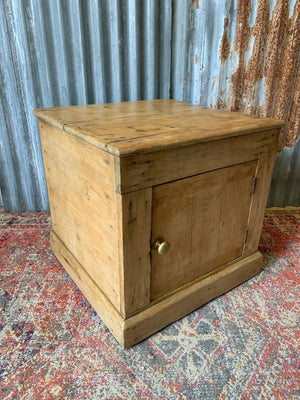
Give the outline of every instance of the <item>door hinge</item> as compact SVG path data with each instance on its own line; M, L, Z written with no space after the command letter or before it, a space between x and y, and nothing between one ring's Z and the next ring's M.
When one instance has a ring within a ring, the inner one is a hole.
M258 177L254 176L252 181L251 194L252 196L255 192L257 182L257 178Z
M244 231L244 245L246 243L248 236L248 227L246 227Z

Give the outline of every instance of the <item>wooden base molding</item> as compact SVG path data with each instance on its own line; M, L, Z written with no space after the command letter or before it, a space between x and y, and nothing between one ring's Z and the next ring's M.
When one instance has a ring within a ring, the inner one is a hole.
M185 286L184 288L155 301L144 310L128 318L124 318L116 309L85 270L66 247L56 234L52 230L51 235L51 243L53 251L70 276L77 285L103 321L124 349L137 343L153 334L169 324L184 316L213 299L223 294L259 273L262 267L262 255L257 252L239 261L234 262L197 281Z

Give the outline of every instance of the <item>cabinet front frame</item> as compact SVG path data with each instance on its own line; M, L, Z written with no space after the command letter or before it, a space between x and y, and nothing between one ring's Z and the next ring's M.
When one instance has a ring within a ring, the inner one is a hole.
M259 132L208 142L201 142L197 144L178 147L171 149L152 152L124 157L115 157L115 173L116 191L121 194L127 193L151 187L176 180L237 164L258 159L272 155L276 153L279 133L280 129L266 130L268 131Z
M151 264L152 186L119 195L118 210L120 217L119 239L120 263L121 283L120 292L124 294L121 300L121 313L126 319L158 302L160 298L151 301ZM279 130L274 130L260 133L259 140L256 144L257 134L247 135L240 137L224 139L229 142L224 144L224 140L204 144L207 154L213 154L213 160L197 158L198 164L197 170L207 172L242 163L257 160L258 164L256 170L257 186L251 201L249 214L247 239L242 256L230 262L233 263L242 260L257 251L265 209L267 201L272 171L275 159ZM158 167L167 163L172 159L172 170L181 170L173 167L176 160L176 150L171 158L169 151L153 153L153 157L160 153L159 165L154 168L156 172ZM224 159L216 161L215 151L220 149L220 141L225 147L226 153L222 152ZM141 171L142 177L141 187L146 186L143 171ZM180 288L168 293L161 298L170 296ZM182 177L179 171L180 178L186 178L195 174L191 173ZM194 285L195 280L184 286ZM122 169L117 173L120 179ZM166 180L163 176L163 181L168 182L173 179ZM235 143L238 151L243 149L240 154L235 148ZM193 156L190 162L195 163ZM144 157L147 155L141 155L136 158ZM194 167L190 172L196 172ZM162 159L165 154L167 160ZM251 144L250 138L254 140ZM123 162L121 158L119 165ZM154 181L149 178L149 182Z

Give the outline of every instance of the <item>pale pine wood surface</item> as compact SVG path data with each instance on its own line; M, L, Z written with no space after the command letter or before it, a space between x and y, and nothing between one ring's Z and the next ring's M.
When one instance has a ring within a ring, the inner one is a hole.
M256 118L241 114L207 109L172 100L147 101L34 110L39 119L45 168L53 226L51 242L56 255L120 343L127 348L259 272L262 258L257 249L280 129L284 121ZM159 256L151 247L151 242L162 236L171 244L171 250L166 256ZM254 195L251 191L254 176L258 177ZM248 236L243 235L248 228Z
M265 210L267 203L270 185L271 183L272 173L276 155L274 153L268 157L265 157L258 160L258 165L256 173L257 181L250 212L248 225L249 229L248 232L248 236L244 251L245 256L250 254L257 250L261 234Z
M244 232L247 226L250 205L252 180L255 175L257 161L253 161L184 179L158 186L153 188L152 235L152 241L161 236L171 244L170 252L162 256L153 249L152 254L151 297L154 299L181 286L242 255L244 244Z
M124 319L122 316L101 290L97 284L91 277L86 270L78 261L54 232L52 231L50 236L51 240L51 246L55 255L89 302L115 337L119 343L123 346L124 342Z
M119 243L121 288L120 286L121 300L121 309L124 316L130 315L145 307L150 304L150 277L151 271L150 248L151 231L152 193L152 188L142 190L122 195L117 195L119 219Z
M123 156L138 153L145 153L170 148L178 147L228 137L239 136L251 132L279 128L283 125L283 121L264 118L258 118L240 113L232 112L225 112L201 107L173 100L154 100L150 101L144 101L104 104L100 105L73 106L34 110L35 115L77 137L101 148L117 156Z
M114 187L114 158L110 155L53 127L44 122L40 122L40 129L44 160L53 228L55 232L71 252L86 269L91 276L116 307L120 309L120 281L118 251L118 222L117 217L116 194Z
M242 136L218 140L207 143L199 143L194 145L154 152L146 154L135 155L130 157L116 158L116 165L118 165L118 173L116 177L117 192L124 193L157 185L175 180L236 164L261 158L275 153L278 141L279 130L271 130L269 131L249 134Z

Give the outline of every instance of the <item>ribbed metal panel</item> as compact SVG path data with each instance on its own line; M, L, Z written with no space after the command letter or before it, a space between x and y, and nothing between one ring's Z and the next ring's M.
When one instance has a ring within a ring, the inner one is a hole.
M264 116L271 116L288 119L280 144L292 146L299 133L299 14L300 0L192 0L1 0L0 5L0 173L0 187L6 210L48 210L48 202L37 122L31 111L35 108L77 104L98 103L169 97L205 106L241 111ZM299 181L300 173L299 141L292 151L285 147L277 160L268 205L300 205Z
M3 202L1 190L0 191L0 210L3 206Z
M230 111L239 111L264 117L271 117L286 120L280 139L280 153L276 161L268 206L300 206L300 141L293 147L299 134L300 118L300 0L209 0L196 0L190 1L174 0L173 5L172 69L171 95L175 99Z
M284 148L282 152L278 156L276 160L271 186L270 194L268 202L268 206L276 206L280 207L289 206L300 206L300 141L299 139L292 149L288 148Z
M0 148L1 152L0 167L1 189L6 210L16 211L25 210L45 210L49 209L37 123L32 113L33 108L79 104L112 102L170 97L172 10L172 0L1 0L0 5L0 55L1 59L0 72L1 108L0 112L1 136Z

